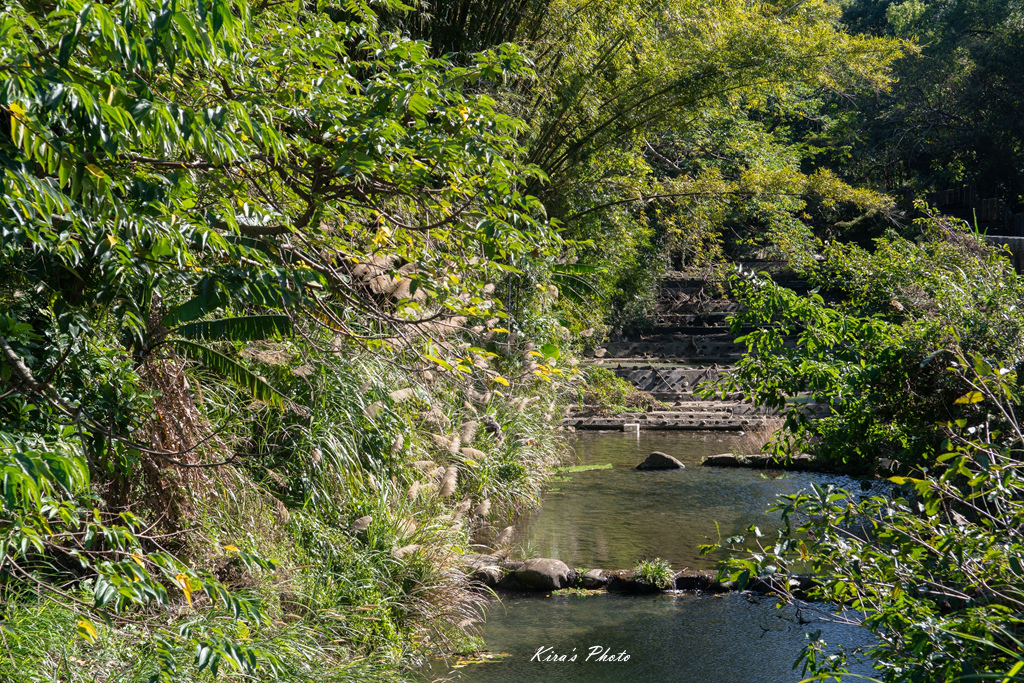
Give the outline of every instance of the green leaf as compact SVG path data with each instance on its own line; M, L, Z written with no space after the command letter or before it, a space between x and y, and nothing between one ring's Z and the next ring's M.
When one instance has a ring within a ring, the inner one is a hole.
M291 334L291 318L283 315L255 315L190 323L173 330L174 334L193 340L230 341L250 341L287 336Z
M182 323L195 320L218 308L222 303L223 298L217 289L210 287L212 283L208 280L204 280L203 292L195 297L169 310L162 321L168 327L174 327ZM205 291L210 288L214 291Z
M545 358L552 358L556 360L560 357L560 351L559 347L552 343L548 343L541 346L540 350Z
M1008 683L1015 678L1017 674L1021 672L1022 669L1024 669L1024 660L1018 660L1014 665L1007 673L1002 683Z
M283 408L287 399L263 379L240 364L217 351L201 344L183 340L173 340L172 343L177 350L187 356L202 363L211 369L248 390L254 398L275 406Z
M98 631L91 621L85 618L80 618L76 623L78 636L86 640L90 643L95 643L98 639Z

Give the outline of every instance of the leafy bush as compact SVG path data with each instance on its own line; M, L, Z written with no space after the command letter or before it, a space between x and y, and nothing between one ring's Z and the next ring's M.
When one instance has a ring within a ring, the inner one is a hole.
M755 403L782 410L787 422L776 443L777 451L814 452L828 461L871 470L882 457L915 466L931 456L945 437L937 426L969 412L972 407L954 402L966 392L963 379L946 371L951 349L1002 359L1013 367L1024 355L1024 316L1018 304L1024 294L1024 284L1005 257L954 220L931 218L920 221L921 235L917 242L893 235L875 241L873 252L852 244L827 244L821 261L804 272L816 290L806 298L757 276L734 277L734 289L745 310L732 319L733 331L752 330L741 338L748 352L722 387L745 392ZM807 399L817 402L818 410L809 410Z
M786 410L788 432L774 442L783 455L811 449L833 463L851 463L889 478L852 491L815 485L808 492L782 497L776 506L785 524L777 539L739 537L725 541L737 555L724 566L721 574L741 584L780 572L811 571L821 579L811 598L852 607L843 617L858 620L879 638L868 651L881 678L890 683L987 679L1015 680L1024 668L1021 613L1024 606L1024 542L1024 501L1021 372L1024 318L1019 310L1022 282L1003 255L954 222L931 217L917 243L894 236L877 241L873 252L849 245L829 245L820 265L807 274L823 290L803 297L769 282L751 279L735 283L749 309L736 319L754 327L746 337L748 352L732 381L761 403ZM802 663L815 680L826 680L848 669L848 652L833 653L820 639L806 649ZM806 395L828 408L816 416L804 404L788 402Z
M197 680L219 672L264 679L361 679L390 676L420 648L415 638L435 634L434 642L455 639L473 604L454 565L470 530L535 499L539 478L556 450L543 406L511 408L498 396L484 408L510 438L479 436L480 474L454 448L450 495L409 495L420 477L404 456L427 455L428 431L419 415L395 406L386 384L442 372L460 378L424 395L460 419L466 388L518 390L558 375L550 361L525 368L519 346L505 343L508 367L524 376L507 379L487 364L498 352L470 345L464 325L471 318L491 338L506 315L491 282L511 271L510 262L547 259L558 242L538 201L520 190L538 171L522 159L522 125L483 93L482 82L529 75L524 58L509 45L455 63L431 57L425 45L379 29L374 8L399 12L399 3L258 4L240 0L143 0L27 2L11 1L0 19L2 196L0 207L0 543L0 637L17 650L23 680ZM456 495L493 499L492 511L456 524ZM38 636L29 616L62 631L63 640ZM351 524L368 515L375 522L357 533ZM46 652L55 641L67 660Z
M822 579L810 597L853 608L844 614L874 632L879 641L867 651L882 679L889 683L928 681L946 682L981 679L1014 680L1023 668L1024 544L1020 531L1024 526L1024 429L1019 420L1024 401L1016 371L978 355L957 355L947 372L968 387L960 403L971 408L966 416L941 424L945 442L927 457L926 463L908 474L889 477L890 486L873 485L868 493L814 485L809 492L782 497L776 507L786 525L776 541L744 547L744 538L731 547L754 552L729 561L722 573L742 586L755 576L767 577L778 571L811 571ZM848 652L836 652L817 639L804 652L804 666L823 681L847 670Z

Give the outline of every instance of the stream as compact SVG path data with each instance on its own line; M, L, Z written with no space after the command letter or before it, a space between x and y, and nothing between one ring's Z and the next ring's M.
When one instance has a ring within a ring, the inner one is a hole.
M848 651L870 643L870 633L842 622L824 606L780 608L774 597L734 593L717 596L673 593L644 596L597 595L507 596L490 604L480 632L490 652L500 656L490 661L453 668L440 661L432 667L429 679L489 683L548 681L590 683L604 681L706 683L795 683L803 678L794 666L809 632L818 632L831 647L841 643ZM703 456L744 449L742 434L674 431L633 434L607 432L578 434L575 445L579 465L612 467L569 473L553 482L540 509L519 523L515 544L531 556L559 558L573 568L629 569L639 560L661 557L676 569L713 569L720 555L701 556L697 546L715 540L717 523L723 537L742 532L753 523L771 538L778 526L777 517L765 512L778 494L795 493L815 482L857 486L856 482L837 475L699 467ZM671 454L687 465L685 470L641 472L633 468L655 450ZM870 666L863 663L852 671L869 676ZM575 654L577 661L542 660L563 655L568 660Z
M716 521L723 537L741 533L754 524L771 539L779 527L777 514L766 514L778 494L792 494L809 487L811 482L851 485L849 478L814 473L763 471L749 469L700 467L702 457L743 449L745 437L727 432L643 431L638 435L616 432L582 432L576 438L578 465L589 466L613 465L611 469L574 472L553 483L538 511L519 523L515 543L537 556L559 558L573 568L629 569L639 560L660 558L669 562L674 569L713 569L724 554L701 556L697 546L716 541ZM687 465L685 470L641 472L634 467L653 451L663 451Z

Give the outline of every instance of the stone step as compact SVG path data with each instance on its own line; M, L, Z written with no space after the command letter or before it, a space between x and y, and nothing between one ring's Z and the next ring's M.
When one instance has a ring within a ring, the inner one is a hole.
M620 416L570 417L561 421L562 426L580 430L605 430L624 431L625 425L639 425L641 430L683 430L706 431L742 431L748 429L755 429L764 425L771 418L763 415L727 415L698 414L675 417L663 417L649 414L645 420L635 420Z

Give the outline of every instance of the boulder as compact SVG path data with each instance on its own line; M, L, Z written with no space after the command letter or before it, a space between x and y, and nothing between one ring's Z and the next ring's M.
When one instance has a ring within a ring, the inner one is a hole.
M584 588L592 589L596 589L604 586L608 583L608 579L605 575L604 570L598 569L593 569L586 572L581 579L582 584Z
M681 469L685 468L685 465L677 459L664 453L656 451L652 453L641 463L635 468L638 470L658 470Z
M532 589L545 591L561 589L569 585L572 572L565 563L556 559L540 558L526 561L515 573L516 579L524 586Z
M710 592L715 593L725 592L729 589L726 585L718 581L715 572L699 571L687 570L677 574L675 578L675 587L677 590Z
M701 464L708 467L740 467L758 469L770 469L794 471L817 471L842 473L842 467L830 467L809 455L799 455L786 459L781 459L769 454L761 454L739 455L727 453L705 457Z
M608 580L607 589L612 592L630 594L643 594L661 592L660 588L644 581L638 580L632 570L621 570L606 573Z
M472 575L473 580L477 581L482 584L490 588L496 588L503 578L503 571L498 565L487 565L481 566L475 569Z
M735 455L731 453L724 453L722 454L712 455L704 458L701 464L706 467L741 467L743 462Z
M470 553L463 556L463 563L467 569L474 570L486 566L495 566L500 565L501 561L499 557L495 555Z

